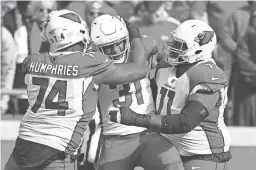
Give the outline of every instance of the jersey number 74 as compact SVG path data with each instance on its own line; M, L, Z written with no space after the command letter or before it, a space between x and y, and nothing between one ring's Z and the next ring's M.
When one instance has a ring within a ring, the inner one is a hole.
M65 116L65 110L68 109L68 102L65 102L67 89L67 81L63 80L57 80L53 86L51 90L45 100L45 108L48 109L56 109L58 110L57 115L61 116ZM41 106L42 103L47 89L49 84L49 79L47 78L32 77L32 84L40 86L39 92L35 103L31 109L35 114ZM53 100L56 96L58 93L58 102L53 102Z

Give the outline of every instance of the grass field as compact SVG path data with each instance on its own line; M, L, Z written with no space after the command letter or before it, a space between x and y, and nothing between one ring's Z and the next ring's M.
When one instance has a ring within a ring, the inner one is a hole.
M233 157L228 166L229 166L229 170L252 170L256 169L256 128L236 127L229 127L229 130L231 134L232 140L232 148L231 146L232 157ZM14 119L10 117L10 119L8 118L2 118L1 123L1 158L1 170L3 170L3 168L13 148L15 140L18 134L19 121L20 119L19 117L15 117ZM141 168L135 168L138 170Z

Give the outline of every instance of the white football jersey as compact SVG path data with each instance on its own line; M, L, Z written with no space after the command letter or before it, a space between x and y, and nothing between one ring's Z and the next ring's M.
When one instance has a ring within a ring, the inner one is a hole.
M116 100L129 107L129 108L137 113L142 114L154 113L155 109L154 103L150 86L150 81L146 78L141 80L134 83L124 84L126 85L113 86L101 85L99 92L99 100L101 108L101 112L103 116L103 135L126 135L131 134L138 133L145 130L145 128L134 126L128 126L117 123L111 122L108 115L108 111L109 107L113 107L113 103Z
M165 68L158 71L156 80L158 88L158 93L156 103L156 108L159 114L164 115L167 113L175 114L179 114L184 107L188 96L196 92L197 90L204 89L204 84L211 83L217 83L214 85L218 86L218 81L224 80L224 73L211 61L204 62L200 62L191 68L189 70L179 77L176 77L176 67ZM174 144L179 151L182 156L190 156L196 154L204 154L221 153L229 150L230 142L230 137L226 125L225 126L223 115L225 106L227 102L227 88L222 86L218 91L220 94L220 98L217 104L212 112L205 118L203 122L188 133L182 134L162 134Z
M84 138L84 134L86 130L86 126L95 114L98 115L97 103L98 99L98 87L93 82L93 75L108 69L112 65L112 61L105 62L106 57L99 53L89 54L84 54L80 52L75 52L73 53L59 53L51 55L47 53L39 54L33 54L23 63L25 75L25 82L27 85L27 90L29 106L26 113L21 122L19 132L19 137L23 139L49 146L59 150L74 155L78 154L79 149Z
M147 129L145 128L134 126L128 126L117 123L111 122L108 115L108 109L113 106L114 101L118 101L135 112L139 114L147 114L155 112L155 106L150 85L150 81L147 77L137 82L121 85L113 86L101 85L99 92L99 99L100 109L103 116L103 135L125 135L138 133L143 131ZM142 40L144 45L149 55L156 55L157 49L157 43L152 37L144 36L143 35ZM129 58L128 61L129 63Z

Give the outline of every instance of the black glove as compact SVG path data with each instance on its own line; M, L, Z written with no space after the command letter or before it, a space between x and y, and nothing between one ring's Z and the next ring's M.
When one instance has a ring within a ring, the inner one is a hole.
M133 126L146 127L149 125L150 120L150 116L143 115L136 113L127 107L123 107L119 108L112 108L108 110L110 118L110 119L112 122L121 123L121 124Z

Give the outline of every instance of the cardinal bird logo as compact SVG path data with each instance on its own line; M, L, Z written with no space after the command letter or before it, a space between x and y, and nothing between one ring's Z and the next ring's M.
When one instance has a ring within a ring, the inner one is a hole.
M195 41L201 46L207 44L211 41L212 41L212 37L214 36L214 32L212 31L202 31L204 32L197 34L199 35L195 38L194 42Z

